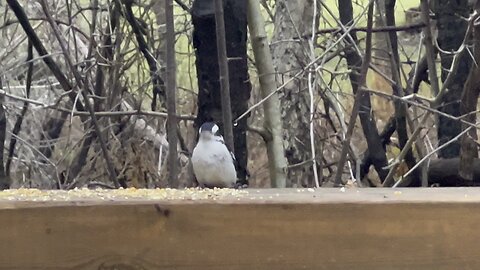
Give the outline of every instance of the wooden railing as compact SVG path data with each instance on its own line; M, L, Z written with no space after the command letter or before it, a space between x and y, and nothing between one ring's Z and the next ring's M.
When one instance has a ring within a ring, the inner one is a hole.
M230 194L193 196L198 191L189 191L190 195L157 199L122 196L104 198L96 196L55 198L55 194L42 197L41 193L20 197L11 191L8 196L0 191L0 269L117 269L121 270L154 269L266 269L270 270L315 269L389 270L394 269L480 269L480 188L452 188L448 189L283 189L249 190Z

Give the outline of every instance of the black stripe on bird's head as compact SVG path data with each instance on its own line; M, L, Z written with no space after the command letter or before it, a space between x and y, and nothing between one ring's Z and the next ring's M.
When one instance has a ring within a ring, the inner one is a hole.
M203 134L215 135L216 136L219 130L219 129L218 125L213 122L206 122L202 124L199 130L200 137Z

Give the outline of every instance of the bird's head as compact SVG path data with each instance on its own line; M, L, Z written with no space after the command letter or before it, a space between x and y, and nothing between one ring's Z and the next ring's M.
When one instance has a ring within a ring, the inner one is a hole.
M210 140L214 138L216 136L218 136L219 126L212 122L206 122L200 127L199 132L199 138L202 140Z

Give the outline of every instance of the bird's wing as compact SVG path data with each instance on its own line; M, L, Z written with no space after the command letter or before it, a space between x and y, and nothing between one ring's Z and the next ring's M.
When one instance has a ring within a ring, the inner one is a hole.
M236 188L243 188L248 187L248 180L250 177L250 175L247 169L245 169L245 177L246 177L245 181L242 181L238 180L238 173L240 169L237 161L234 154L225 143L223 136L219 135L217 136L215 136L215 140L224 144L227 149L230 153L235 169L237 173L237 181L235 185Z
M237 170L237 163L234 153L229 149L228 145L226 145L224 140L223 137L224 136L218 135L220 136L215 136L215 140L219 142L220 142L225 145L228 151L229 151L233 161L235 167Z

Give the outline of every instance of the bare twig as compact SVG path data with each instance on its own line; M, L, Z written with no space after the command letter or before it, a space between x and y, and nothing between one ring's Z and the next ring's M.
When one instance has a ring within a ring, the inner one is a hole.
M370 93L387 98L394 100L395 100L399 99L408 104L412 106L415 106L426 111L428 111L443 117L454 120L459 121L464 124L468 126L473 126L474 128L477 127L473 124L463 119L469 115L477 113L478 111L470 112L470 113L458 116L454 116L443 112L438 110L438 109L433 108L420 103L414 102L408 99L398 97L378 90L375 90L366 88L364 90Z
M175 1L182 9L188 13L191 13L191 9L183 2L180 0L175 0Z
M84 38L88 38L88 36L86 33L76 26L60 20L56 19L55 18L55 22L58 24L64 25L67 26L84 37ZM4 24L0 26L0 30L1 30L9 26L16 24L20 22L19 20L9 19L11 20L7 20ZM46 18L38 17L33 17L29 18L29 21L40 21L41 24L43 22L41 21L46 21Z
M5 168L7 177L10 176L11 163L15 150L17 140L17 136L21 129L22 123L29 106L29 102L26 101L25 100L20 114L15 123L14 127L12 131L13 136L11 137L9 147L7 160ZM31 89L33 69L33 62L29 62L28 67L26 81L26 97L29 98ZM25 61L30 61L33 57L33 46L31 41L28 41L28 47L27 60Z
M18 96L8 93L4 90L0 88L0 95L5 95L5 97L20 101L26 102L35 105L40 106L41 109L53 109L62 112L72 113L73 116L86 116L90 115L89 112L81 111L72 111L71 109L63 108L58 106L58 100L53 104L46 104L36 100L31 99ZM168 113L164 112L151 111L135 110L127 110L123 111L98 111L94 113L98 117L109 117L128 116L139 115L152 116L164 118L167 118ZM176 115L177 120L192 121L196 119L196 115Z
M422 23L418 23L414 24L399 26L386 26L373 28L372 27L371 32L375 33L382 32L395 32L408 31L420 29L426 26L425 25L422 21ZM337 27L338 28L329 28L317 30L316 33L317 35L322 34L333 33L342 31L342 29ZM367 27L356 27L351 30L357 32L367 32ZM308 36L303 37L308 39Z
M310 149L312 157L313 162L312 166L315 184L318 189L320 186L318 174L317 165L315 146L314 125L314 116L316 108L315 109L314 95L315 89L317 84L316 79L313 78L316 68L314 64L308 74L308 85L310 100L310 123L309 127L310 135ZM315 59L315 40L316 38L314 34L309 41L310 53L310 59L313 60ZM316 32L317 24L316 26L317 8L317 1L314 1L313 7L314 11L312 22L312 33Z

